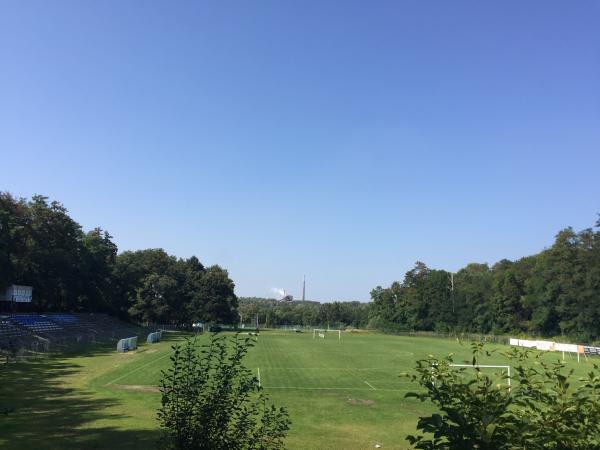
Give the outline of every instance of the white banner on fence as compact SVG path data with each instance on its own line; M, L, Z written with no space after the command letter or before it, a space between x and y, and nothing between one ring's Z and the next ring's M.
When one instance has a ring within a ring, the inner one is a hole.
M557 343L555 346L555 350L561 352L565 351L563 352L577 353L578 351L578 346L574 344L567 344Z
M584 347L573 344L556 343L551 341L546 341L538 340L536 341L523 339L509 338L510 345L531 348L535 348L542 351L553 351L575 353L583 353Z
M539 350L546 351L554 351L555 349L555 343L550 341L542 341L538 340L536 344L536 348Z
M533 348L537 348L537 341L529 340L519 339L519 343L518 345L522 347Z

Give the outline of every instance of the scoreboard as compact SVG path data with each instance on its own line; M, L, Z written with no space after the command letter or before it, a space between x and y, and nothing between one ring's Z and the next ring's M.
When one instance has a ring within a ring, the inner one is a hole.
M30 303L32 300L32 292L33 288L31 286L15 285L10 285L7 289L3 297L0 297L0 300L21 303Z

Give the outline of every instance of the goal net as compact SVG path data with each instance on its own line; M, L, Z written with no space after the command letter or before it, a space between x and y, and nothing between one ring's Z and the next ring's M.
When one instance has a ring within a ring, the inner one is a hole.
M133 337L132 337L119 340L117 344L117 351L122 352L137 349L137 336Z
M338 338L338 340L341 340L341 330L327 329L313 329L313 339L317 338L317 337L325 339L327 333L332 333L337 334Z

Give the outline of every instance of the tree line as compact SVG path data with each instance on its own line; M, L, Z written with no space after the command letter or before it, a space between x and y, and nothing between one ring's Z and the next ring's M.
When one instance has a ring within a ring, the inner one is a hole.
M314 301L298 301L284 302L271 299L252 297L240 297L239 302L239 314L242 321L249 324L254 324L258 318L259 326L265 327L287 325L318 326L335 328L348 326L358 328L363 328L367 326L369 318L369 304L356 301L342 302L321 303Z
M392 283L388 288L376 287L371 293L370 325L377 328L393 330L412 330L490 333L520 333L544 336L567 336L580 342L592 341L600 338L600 231L590 228L577 232L567 227L557 234L553 245L537 254L514 261L502 260L490 267L486 264L469 264L454 274L444 270L431 269L421 261L405 274L403 281ZM594 227L600 227L600 219Z
M38 311L105 312L142 322L178 324L201 320L228 323L236 323L238 301L234 291L234 284L227 271L217 265L206 267L194 256L184 259L170 255L161 249L149 249L119 253L111 235L99 227L85 233L79 224L70 217L65 207L57 201L49 202L47 197L37 195L28 200L3 192L0 196L0 292L12 284L30 285L34 287L32 308Z
M99 227L85 233L62 204L42 196L35 196L30 199L16 198L6 192L0 194L0 291L14 283L34 286L33 309L39 311L106 312L141 322L164 323L189 323L194 320L224 323L254 322L257 316L261 326L296 325L369 327L392 331L417 330L448 332L513 333L547 336L563 335L582 342L600 339L600 230L591 228L577 232L570 228L559 231L553 245L539 253L513 261L503 260L493 265L471 263L456 273L430 268L420 261L398 281L385 288L379 286L371 292L371 303L351 302L322 303L306 301L281 302L271 299L245 298L238 300L234 292L234 285L226 270L218 266L205 267L195 256L185 259L175 257L160 249L119 252L111 235Z

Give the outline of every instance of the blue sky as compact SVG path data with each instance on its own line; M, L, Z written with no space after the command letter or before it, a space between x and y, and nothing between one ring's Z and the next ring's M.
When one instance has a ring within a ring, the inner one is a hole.
M195 254L206 264L219 264L229 269L239 295L269 296L276 286L299 297L303 273L307 275L307 298L320 300L351 299L368 300L371 288L398 280L419 259L436 268L456 270L470 262L491 262L535 253L550 245L556 232L569 225L579 229L592 226L600 209L600 4L593 1L513 1L241 2L4 1L0 6L0 189L27 197L39 192L62 202L86 230L100 225L111 233L120 250L160 247L183 258Z

